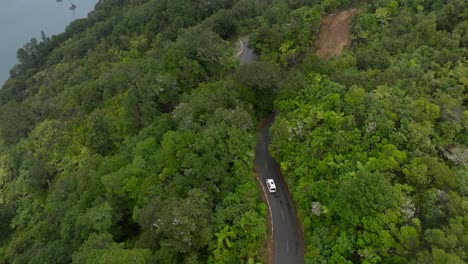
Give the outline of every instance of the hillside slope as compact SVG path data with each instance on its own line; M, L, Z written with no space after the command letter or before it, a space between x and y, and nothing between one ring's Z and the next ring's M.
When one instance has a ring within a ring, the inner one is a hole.
M336 56L340 54L344 48L348 48L351 44L351 37L350 26L352 17L357 10L355 9L351 9L349 10L345 10L338 13L328 14L323 20L322 24L321 29L317 37L316 47L317 49L316 53L318 57L322 59L326 59L332 56Z
M351 31L353 42L351 47L340 55L325 62L313 56L306 58L303 64L284 81L275 103L280 113L272 129L272 152L278 161L294 195L304 227L307 251L305 263L467 263L468 241L468 84L467 80L468 8L465 1L424 1L416 3L404 1L371 1L374 3L362 6L352 22ZM321 29L333 32L325 23Z
M264 260L263 246L266 235L265 206L260 199L252 167L255 142L256 110L242 95L242 90L251 88L232 79L238 67L233 43L241 29L248 30L245 21L259 15L265 6L252 7L253 1L215 1L105 0L98 3L87 19L75 20L62 34L38 41L33 40L18 51L19 64L12 70L12 75L0 92L0 224L0 263L234 263ZM226 16L233 18L224 22Z

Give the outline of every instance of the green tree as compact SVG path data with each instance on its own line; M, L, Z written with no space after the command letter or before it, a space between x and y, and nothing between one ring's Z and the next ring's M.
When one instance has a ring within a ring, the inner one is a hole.
M33 125L36 119L36 117L32 111L31 107L28 106L23 103L18 103L15 101L10 101L10 102L1 106L0 117L0 136L4 145L10 145L18 142L22 138L27 136L29 132L33 129Z
M226 254L226 248L228 249L232 247L232 243L231 243L230 239L235 239L236 237L236 233L231 230L230 226L226 226L214 235L217 237L217 247L214 249L213 253L215 257L215 260L219 261L223 259L223 255Z
M266 62L253 62L240 67L238 71L234 77L235 81L241 85L241 94L249 95L253 93L253 98L245 98L246 102L251 102L259 113L263 114L267 113L273 109L273 101L274 97L277 92L278 86L281 76L280 69L274 64ZM244 93L242 89L248 89Z

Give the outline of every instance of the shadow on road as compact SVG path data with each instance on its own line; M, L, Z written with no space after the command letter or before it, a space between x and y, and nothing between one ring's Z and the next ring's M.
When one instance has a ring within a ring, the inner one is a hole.
M278 163L273 159L269 153L269 129L273 123L276 115L272 114L263 119L258 128L257 143L255 153L255 159L254 166L257 177L261 185L265 200L268 206L269 214L268 219L272 244L270 248L270 254L269 263L283 264L287 264L291 263L298 264L304 263L304 244L300 227L289 191L281 173ZM276 182L277 193L269 193L266 184L266 179L272 179Z

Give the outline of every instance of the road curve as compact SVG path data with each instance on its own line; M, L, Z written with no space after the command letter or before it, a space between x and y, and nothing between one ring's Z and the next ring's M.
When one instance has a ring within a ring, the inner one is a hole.
M244 64L252 62L257 60L257 56L254 53L252 49L248 48L248 44L249 40L248 37L243 37L239 42L240 49L238 53L236 55L238 58L240 62L240 64Z
M262 187L269 208L270 218L271 233L273 240L273 245L274 255L272 262L276 264L299 264L304 263L304 245L300 227L291 198L277 162L271 157L268 150L269 140L269 129L274 120L273 114L263 120L259 127L257 142L255 153L255 170ZM266 184L266 178L270 178L275 181L277 189L277 193L269 193Z
M269 129L274 120L275 115L273 114L264 119L259 126L254 165L256 173L266 200L268 207L270 224L269 224L272 244L273 256L269 256L269 262L277 264L300 264L304 263L304 245L301 231L291 199L279 167L275 160L271 157L268 150L269 140ZM236 55L242 65L248 63L258 60L254 52L248 46L249 37L244 37L239 42L239 50ZM275 182L277 187L277 191L274 195L267 192L266 179L271 177Z

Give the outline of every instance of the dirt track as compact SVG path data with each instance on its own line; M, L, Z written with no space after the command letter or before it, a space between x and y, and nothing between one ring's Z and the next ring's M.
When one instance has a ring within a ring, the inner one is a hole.
M336 14L331 14L323 19L322 24L319 35L317 39L316 45L317 51L316 53L319 58L323 59L327 59L333 56L339 55L344 48L349 47L351 43L350 26L351 19L352 15L356 13L357 9L352 9L348 10L342 11Z

